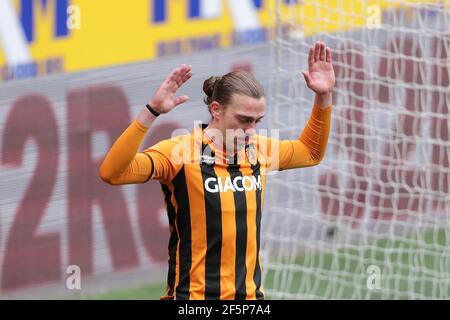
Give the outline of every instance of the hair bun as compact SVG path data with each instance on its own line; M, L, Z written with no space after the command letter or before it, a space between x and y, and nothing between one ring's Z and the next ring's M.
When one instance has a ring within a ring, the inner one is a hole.
M206 96L203 100L206 105L210 105L211 104L213 100L212 98L216 84L220 81L222 77L217 77L213 76L204 81L203 88L203 90L206 95Z

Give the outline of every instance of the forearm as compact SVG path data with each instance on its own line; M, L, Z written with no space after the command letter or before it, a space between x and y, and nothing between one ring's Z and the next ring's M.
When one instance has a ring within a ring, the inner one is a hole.
M319 100L322 98L317 96L310 117L304 129L297 140L285 140L280 147L291 151L281 152L280 154L290 155L288 159L286 158L280 157L280 169L289 169L307 167L318 165L324 156L328 139L330 129L331 117L331 106L326 105L331 101Z
M142 157L136 154L149 128L156 118L145 107L137 117L115 142L106 156L99 170L100 177L106 182L113 184L118 184L140 182L145 181L147 172L150 172L151 163L147 156Z
M324 155L328 141L329 134L331 123L331 115L332 105L331 94L327 94L325 95L316 95L314 104L311 115L299 139L306 147L309 151L311 159L317 164L321 161Z

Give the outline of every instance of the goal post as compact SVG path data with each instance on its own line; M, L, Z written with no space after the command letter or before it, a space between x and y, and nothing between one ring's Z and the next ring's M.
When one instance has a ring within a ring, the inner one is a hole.
M317 0L294 1L278 0L274 16L275 25L271 42L272 64L269 104L270 126L280 130L280 138L295 139L308 119L314 98L299 71L306 70L308 49L315 40L325 41L331 49L336 76L336 85L333 97L332 125L325 158L317 167L283 171L268 177L269 191L265 196L261 251L263 262L263 282L268 297L279 299L450 299L450 81L450 1L329 1Z

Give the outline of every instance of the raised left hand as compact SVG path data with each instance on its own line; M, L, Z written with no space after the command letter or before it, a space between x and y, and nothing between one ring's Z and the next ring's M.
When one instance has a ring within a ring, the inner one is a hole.
M309 71L302 71L302 75L303 74L308 87L312 90L317 94L322 96L331 93L334 87L335 83L335 76L333 67L331 61L331 53L330 48L326 47L324 42L317 41L314 46L309 49L308 62Z

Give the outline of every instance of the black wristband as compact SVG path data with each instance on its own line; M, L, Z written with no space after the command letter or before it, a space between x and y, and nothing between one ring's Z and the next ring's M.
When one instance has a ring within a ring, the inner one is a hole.
M149 104L146 104L147 109L156 117L157 117L161 114L159 113L152 108Z

